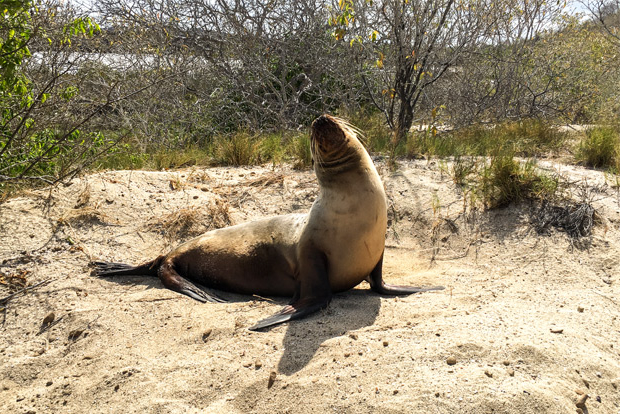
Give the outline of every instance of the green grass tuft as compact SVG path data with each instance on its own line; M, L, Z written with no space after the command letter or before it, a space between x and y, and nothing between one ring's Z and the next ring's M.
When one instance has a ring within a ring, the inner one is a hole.
M618 132L616 128L605 126L596 126L598 127L588 128L585 132L585 136L579 144L576 156L577 160L590 167L601 168L611 168L618 172L618 167L620 163L620 141Z
M299 134L292 137L289 141L287 147L287 152L292 159L294 169L303 169L310 168L312 164L312 155L310 147L310 137L306 134Z
M271 133L273 134L268 134L259 138L259 146L258 144L259 158L260 162L271 162L274 166L282 163L286 158L286 151L283 142L285 138L283 133Z
M259 150L261 142L257 139L246 132L237 132L227 137L221 136L215 139L213 152L217 163L221 165L239 166L256 164L260 161Z
M210 165L212 157L209 150L193 146L188 148L176 149L161 149L149 155L149 159L146 166L157 170L179 168L196 165Z
M477 172L478 166L477 168L478 162L474 157L457 155L453 159L449 168L447 167L444 168L450 176L455 184L461 187L469 186L470 181L470 177Z
M479 176L476 182L474 191L477 193L477 197L488 209L504 207L512 203L528 200L540 200L552 198L556 194L558 187L558 179L537 170L534 162L530 160L522 163L515 159L512 154L503 153L492 157L479 171Z

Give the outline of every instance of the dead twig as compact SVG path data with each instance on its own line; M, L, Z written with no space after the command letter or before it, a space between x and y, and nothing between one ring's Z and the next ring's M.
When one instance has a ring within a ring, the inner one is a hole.
M592 292L599 295L604 298L610 301L617 306L620 306L620 304L613 299L608 296L601 293L597 291L592 289Z
M47 284L51 282L53 280L51 279L47 279L43 281L42 281L31 286L26 287L5 297L1 299L0 300L0 305L3 305L18 295L42 286Z
M264 301L272 303L277 303L273 299L267 298L256 294L252 295L252 296L263 301Z

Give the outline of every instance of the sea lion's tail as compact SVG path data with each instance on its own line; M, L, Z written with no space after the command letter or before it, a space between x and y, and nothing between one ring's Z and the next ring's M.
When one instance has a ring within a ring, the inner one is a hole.
M126 264L110 262L91 261L88 266L92 267L91 276L107 277L110 276L134 275L157 276L158 269L164 256L160 256L153 260L137 266L133 266Z

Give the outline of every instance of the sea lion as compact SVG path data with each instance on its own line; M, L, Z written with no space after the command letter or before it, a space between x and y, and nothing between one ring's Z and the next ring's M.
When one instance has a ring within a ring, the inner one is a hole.
M372 290L383 294L396 295L443 289L443 287L411 287L386 285L381 277L387 220L387 203L383 185L370 157L357 136L356 130L345 121L329 115L322 115L313 121L311 128L311 150L320 191L308 214L292 214L274 217L211 231L180 245L169 253L136 267L115 263L94 262L94 274L98 276L131 275L156 275L167 288L184 294L202 302L219 302L224 301L215 295L197 287L192 281L209 288L239 293L269 296L292 296L291 302L278 313L259 322L249 329L256 330L303 317L326 307L330 302L333 292L347 291L367 279Z

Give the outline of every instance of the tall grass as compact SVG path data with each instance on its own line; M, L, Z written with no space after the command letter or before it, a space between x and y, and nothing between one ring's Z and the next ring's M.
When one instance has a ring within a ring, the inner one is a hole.
M523 120L516 122L506 122L490 126L484 125L475 125L447 132L439 133L430 128L420 132L415 132L410 135L407 144L407 156L416 157L422 155L436 157L459 156L463 155L486 156L498 151L512 151L515 155L526 157L546 155L551 153L556 154L564 147L568 139L568 134L559 130L548 123L540 120Z
M296 131L288 131L258 135L252 135L245 131L214 137L203 146L193 145L177 148L162 148L144 151L131 143L127 143L118 149L106 155L93 164L92 169L98 170L105 169L133 169L142 168L159 170L197 165L211 166L216 165L237 166L270 163L276 165L286 162L291 162L295 168L300 169L309 168L312 164L309 134Z
M300 134L291 138L287 146L287 153L292 160L294 169L305 169L311 167L312 163L312 155L310 147L310 138L305 134Z
M177 150L167 150L161 149L153 153L147 155L146 167L158 170L164 169L181 168L196 165L207 165L210 163L211 157L209 152L202 148L194 146L189 147Z
M569 136L551 125L538 120L524 120L517 122L507 122L491 126L477 125L438 134L433 128L411 134L407 142L407 155L411 157L425 156L443 158L451 157L452 161L443 168L451 175L454 182L471 195L471 199L481 203L487 208L500 208L515 202L536 199L549 199L555 196L558 188L558 179L537 169L534 160L520 161L515 157L529 157L556 154L567 144Z
M391 142L393 135L392 131L388 127L382 114L378 112L362 109L358 111L344 116L358 129L364 134L360 137L369 152L380 153L389 153Z

